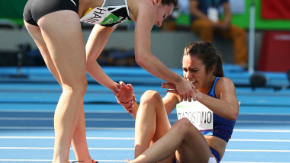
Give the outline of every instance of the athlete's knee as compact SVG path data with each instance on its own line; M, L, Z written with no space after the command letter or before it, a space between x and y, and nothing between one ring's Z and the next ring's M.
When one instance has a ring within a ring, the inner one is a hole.
M62 84L63 91L67 91L71 93L72 94L81 95L79 96L84 96L86 92L87 88L88 85L87 80L82 80L78 82L75 82L67 84Z
M191 122L186 118L183 118L177 121L173 124L172 128L176 128L177 129L179 133L185 134L189 132L190 127L193 126Z
M75 85L75 90L79 92L81 95L85 95L85 94L87 90L88 84L87 80L82 80L76 87Z
M156 103L154 104L162 102L162 98L158 92L157 91L149 90L147 91L142 95L141 100L142 103Z

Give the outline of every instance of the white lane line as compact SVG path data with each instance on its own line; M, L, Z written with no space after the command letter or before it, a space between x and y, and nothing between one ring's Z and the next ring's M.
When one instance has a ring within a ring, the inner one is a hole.
M12 112L31 113L37 112L38 113L53 113L56 111L54 110L29 110L25 109L21 110L14 110L6 109L8 110L2 109L0 109L0 112ZM125 110L123 111L113 111L115 110L109 111L103 111L99 110L101 111L85 111L85 113L115 113L128 114Z
M226 149L227 152L273 152L282 153L286 153L290 152L290 150L248 150L234 149Z
M235 149L226 149L227 152L265 152L282 153L289 153L290 151L290 150L251 150ZM21 150L52 150L55 148L51 147L0 147L0 151L1 149L6 150L18 150L16 149ZM130 150L134 151L134 148L89 148L89 150L118 150L122 151L126 150ZM72 150L73 150L73 148L69 148Z
M12 121L18 120L23 121L27 120L27 121L31 120L46 121L48 120L53 121L53 118L30 118L14 117L0 117L0 120L14 120ZM133 119L118 119L114 118L116 119L104 118L86 118L86 121L136 121L132 118Z
M250 129L234 129L234 132L271 132L278 133L276 132L286 133L290 133L290 130L264 130Z
M22 120L20 121L27 120L40 120L38 121L43 120L53 120L53 118L30 118L16 117L1 117L0 120L14 120L12 121L18 120Z
M290 142L290 140L284 140L278 139L280 140L270 139L230 139L230 141L241 142L282 142L286 143ZM54 137L50 137L32 136L0 136L0 139L54 139ZM134 138L124 137L87 137L87 139L92 140L134 140Z
M242 161L244 162L230 161L222 161L219 163L290 163L288 162L246 162Z
M289 124L290 122L290 121L249 121L243 120L239 120L235 122L238 123L259 123L259 124L261 123L266 124L264 123L271 124Z
M56 137L47 137L31 136L0 136L0 139L53 139ZM117 137L88 137L85 139L96 140L134 140L134 138Z
M3 161L4 162L51 162L54 160L45 160L29 159L0 159L0 163L1 162ZM100 162L120 162L124 163L124 160L97 160ZM72 162L72 161L76 161L74 160L68 160Z
M1 161L6 162L51 162L54 160L44 160L28 159L0 159L0 162L3 162ZM242 161L244 162L230 161L221 161L221 163L290 163L288 162L246 162ZM124 163L124 160L97 160L100 162L120 162ZM68 160L72 162L73 161L75 160Z
M18 126L10 127L3 126L1 127L0 128L1 129L7 129L11 130L13 129L17 130L22 129L26 130L30 129L28 130L32 129L35 130L33 129L38 130L54 130L54 128L52 127L16 127ZM117 128L101 127L86 127L86 130L135 130L135 128Z
M30 159L0 159L0 161L7 162L25 162L23 161L28 162L51 162L54 160L42 160L32 159L34 160Z
M5 120L22 121L33 121L31 120L38 121L53 121L53 118L35 118L17 117L0 117L0 120ZM290 121L253 121L239 120L235 122L238 123L255 123L262 124L260 123L267 124L290 124ZM86 121L132 121L130 122L136 121L132 118L133 119L119 119L113 118L115 119L109 118L86 118ZM178 119L171 119L168 121L173 122L174 122Z
M290 142L290 140L282 140L278 139L280 140L266 139L230 139L230 141L241 142L284 142L285 143Z
M21 109L17 110L5 109L0 109L0 112L19 112L32 113L36 112L45 113L53 113L56 111L54 110L33 110ZM258 115L275 116L290 116L290 113L252 113L247 112L243 113L239 113L239 115ZM84 112L87 113L114 113L129 114L124 110L125 111L115 110L110 111L104 110L96 110L98 111L92 110L88 110ZM170 114L176 114L176 111L174 111Z
M1 149L10 150L8 149L13 150L17 149L20 150L52 150L55 148L51 147L0 147L0 151ZM134 150L134 148L88 148L91 150ZM73 148L69 148L72 150L73 150Z
M54 130L54 128L52 127L19 127L15 126L13 127L5 126L1 126L0 129L7 130L7 129L10 130ZM267 130L249 129L234 129L234 132L261 132L278 133L290 133L290 130ZM135 128L118 128L100 127L86 127L86 130L135 130Z

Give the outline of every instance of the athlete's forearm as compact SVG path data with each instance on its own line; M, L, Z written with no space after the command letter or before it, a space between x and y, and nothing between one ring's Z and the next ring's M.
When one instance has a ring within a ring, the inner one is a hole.
M136 120L136 116L139 106L136 101L134 101L133 106L131 110L132 112L131 113L132 117Z
M234 108L234 106L227 102L216 98L214 98L200 92L197 93L197 98L199 102L200 102L211 110L215 113L222 117L227 119L230 120L234 120L236 119L236 115L237 109Z
M104 86L111 90L113 92L115 92L116 83L106 74L99 64L95 61L93 62L88 62L87 65L87 71L90 76L99 83Z
M96 60L101 53L105 46L110 34L115 28L103 27L104 26L95 25L88 39L86 46L86 53L87 51L86 57L87 67L87 71L91 77L97 81L99 83L108 88L109 88L113 93L116 85L114 81L106 74Z
M149 54L137 54L136 59L137 63L143 68L151 74L159 78L172 83L176 84L182 80L182 76L174 72L167 67L156 57L152 54L151 53ZM141 57L138 57L139 56Z

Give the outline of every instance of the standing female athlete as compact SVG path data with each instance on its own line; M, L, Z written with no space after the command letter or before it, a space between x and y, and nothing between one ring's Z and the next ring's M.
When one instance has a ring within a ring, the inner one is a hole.
M83 106L83 98L87 88L86 71L98 82L111 90L112 92L117 93L117 84L107 76L96 61L106 43L111 32L116 28L118 24L130 19L137 22L135 30L135 51L137 63L153 75L167 81L175 84L178 92L185 100L190 99L193 94L192 84L191 83L172 71L159 61L150 51L150 33L153 25L161 26L163 20L172 13L173 8L177 5L177 0L28 0L24 10L24 22L27 29L34 40L40 51L48 68L61 86L63 91L58 102L55 112L54 121L55 139L53 163L68 163L70 144L72 143L77 160L85 163L92 162L91 156L89 154L86 141L84 109ZM96 24L89 38L86 47L83 35L80 20L84 22ZM119 99L125 102L129 100L122 96Z
M179 120L171 126L167 115L171 113L182 100L176 93L175 83L163 83L162 88L169 88L167 95L162 99L160 95L155 91L147 91L142 95L139 107L133 96L131 101L127 104L117 101L136 119L135 128L135 159L130 163L137 162L162 162L173 163L175 157L176 162L186 163L190 162L205 163L219 163L223 156L226 148L227 143L232 134L236 119L239 112L239 104L236 95L235 87L232 81L228 78L224 77L221 58L209 42L199 42L190 44L184 49L183 62L183 72L184 78L191 82L195 87L194 94L195 99L210 109L213 113L213 134L209 135L202 135L200 131L186 118ZM128 85L131 91L133 86ZM192 108L193 111L197 108Z

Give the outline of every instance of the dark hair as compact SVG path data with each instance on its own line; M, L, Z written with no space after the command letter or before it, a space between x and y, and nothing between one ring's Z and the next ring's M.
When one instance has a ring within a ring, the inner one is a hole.
M161 0L162 5L171 5L173 2L174 7L177 7L178 3L178 0Z
M191 43L185 47L184 52L184 56L186 55L195 56L203 62L205 66L205 67L207 74L209 70L214 66L215 66L215 70L213 74L218 77L224 77L224 74L222 65L222 61L221 57L216 51L213 47L211 43L207 41L197 41L199 42L195 42Z

